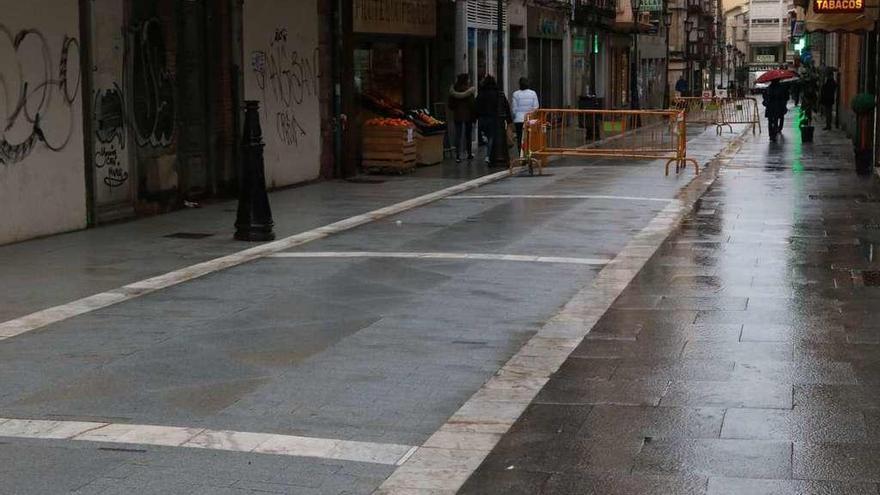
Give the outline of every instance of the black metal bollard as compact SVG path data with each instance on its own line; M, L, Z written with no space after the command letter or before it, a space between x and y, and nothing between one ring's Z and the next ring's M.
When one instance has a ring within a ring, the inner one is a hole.
M235 239L246 241L270 241L275 239L273 228L274 224L266 190L263 151L264 146L259 119L259 101L249 100L245 102L245 110L242 149L242 162L239 200L237 213Z

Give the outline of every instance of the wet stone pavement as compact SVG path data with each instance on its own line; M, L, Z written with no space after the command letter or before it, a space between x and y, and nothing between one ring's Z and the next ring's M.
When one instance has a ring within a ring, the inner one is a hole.
M719 177L686 218L588 334L459 492L463 494L683 494L742 495L877 494L880 481L880 267L880 190L872 179L858 178L853 170L850 141L839 133L817 131L815 144L803 146L790 123L778 143L769 143L766 134L746 140L741 150L722 166Z
M485 174L478 164L428 169L380 183L324 183L274 193L279 238L288 239L326 229L329 221L347 226L302 243L285 244L271 254L229 266L216 262L245 248L231 239L232 204L218 204L144 220L0 247L0 279L7 283L0 301L0 336L0 495L75 493L80 495L289 493L298 495L415 494L408 486L386 490L379 487L409 465L444 473L427 454L441 450L458 455L467 448L432 448L426 444L454 417L478 417L484 410L463 407L481 396L502 413L511 388L480 395L483 387L527 345L582 287L590 285L633 239L671 219L670 211L680 211L679 191L693 181L693 171L665 177L658 161L558 160L544 177L498 178L435 200L359 223L350 219ZM737 134L692 129L691 155L705 163L736 139ZM171 269L173 283L146 293L144 277L165 278ZM197 241L166 236L174 232L206 232L214 235ZM453 493L473 468L469 463L454 485L445 484L443 493ZM101 295L96 305L77 303L78 297ZM186 275L207 264L215 268L194 278ZM120 287L132 298L116 300L112 291ZM52 306L71 302L63 312Z

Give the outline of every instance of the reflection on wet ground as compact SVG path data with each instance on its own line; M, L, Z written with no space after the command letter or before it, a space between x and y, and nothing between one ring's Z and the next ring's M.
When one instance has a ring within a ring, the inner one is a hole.
M802 145L791 118L780 141L769 144L766 134L748 140L683 224L626 289L469 481L461 493L732 494L877 494L880 479L880 279L880 195L872 179L859 178L854 172L851 143L841 133L816 131L815 144Z

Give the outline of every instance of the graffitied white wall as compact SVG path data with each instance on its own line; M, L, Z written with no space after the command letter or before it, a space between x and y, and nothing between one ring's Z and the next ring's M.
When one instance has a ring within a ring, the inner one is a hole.
M86 201L82 122L82 100L78 32L78 2L50 0L29 0L25 2L5 2L0 23L0 145L0 244L42 235L86 227Z
M92 165L95 170L95 198L99 209L119 204L128 205L132 200L134 179L126 137L123 70L125 43L123 36L124 16L123 0L92 0L93 18L91 28L92 37L95 41L92 45L92 64L93 90L91 114L94 133L93 139L94 153Z
M244 87L245 99L260 100L260 118L265 146L264 152L267 186L277 187L315 179L319 176L321 143L319 101L318 26L316 0L248 0L244 5L243 16L244 66Z

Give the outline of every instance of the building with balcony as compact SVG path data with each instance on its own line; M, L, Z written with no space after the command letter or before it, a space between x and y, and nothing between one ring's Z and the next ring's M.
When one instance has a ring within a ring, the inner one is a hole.
M723 68L725 84L729 86L735 81L737 70L748 52L749 13L747 1L726 6L723 17L723 27L724 37L723 42L725 49L723 60Z
M749 5L748 54L748 63L758 66L778 65L786 60L786 47L788 40L788 25L787 20L788 2L784 0L750 0Z
M667 7L672 15L670 31L670 66L669 79L672 86L682 76L688 82L689 92L695 94L712 88L711 77L713 66L713 58L716 54L717 36L717 27L715 23L717 4L714 0L668 0Z

